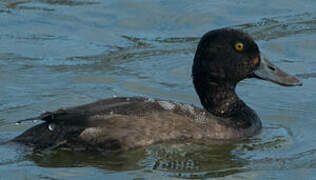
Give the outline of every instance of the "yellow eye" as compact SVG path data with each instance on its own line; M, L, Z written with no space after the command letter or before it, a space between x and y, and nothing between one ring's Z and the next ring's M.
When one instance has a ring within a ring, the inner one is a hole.
M240 42L239 42L235 44L235 50L239 51L243 51L244 47L244 44Z

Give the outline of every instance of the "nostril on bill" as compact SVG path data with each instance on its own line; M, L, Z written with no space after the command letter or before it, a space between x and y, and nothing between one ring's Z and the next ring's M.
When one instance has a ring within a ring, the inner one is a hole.
M272 66L268 65L268 68L273 71L277 70Z

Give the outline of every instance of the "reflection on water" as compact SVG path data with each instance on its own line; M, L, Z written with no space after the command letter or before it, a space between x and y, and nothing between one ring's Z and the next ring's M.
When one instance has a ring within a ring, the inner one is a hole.
M16 120L34 116L45 110L53 110L60 107L78 105L113 96L147 96L173 100L201 105L192 87L191 66L197 44L201 35L211 29L222 27L240 28L250 33L257 41L264 54L274 63L302 79L304 87L285 88L257 80L248 80L241 82L237 89L242 99L257 111L264 124L263 134L245 141L222 144L162 144L126 152L120 152L104 155L89 153L56 152L37 154L30 154L22 147L11 145L0 145L0 153L6 155L0 157L0 173L8 178L33 179L105 179L155 179L179 177L186 178L277 179L296 179L304 177L308 179L315 177L316 158L315 129L316 89L315 85L316 63L315 49L316 45L316 3L307 0L297 1L269 0L265 2L257 1L250 3L223 1L182 1L121 1L21 0L0 2L0 85L0 143L8 140L35 124L33 123L11 124Z
M185 144L167 144L163 145L157 145L150 147L134 150L127 152L121 152L106 154L100 157L100 154L86 153L78 153L58 151L59 152L51 152L47 154L32 154L26 157L33 161L40 167L82 167L91 166L100 168L109 171L127 171L143 169L148 173L149 172L153 173L158 172L163 173L164 176L171 176L189 178L216 177L221 177L239 172L246 162L231 154L232 149L236 146L232 145L218 145L212 146Z
M95 154L92 152L88 154L88 153L71 152L65 151L52 152L45 154L30 154L27 158L35 162L38 166L45 167L80 167L91 166L101 168L106 170L115 171L124 171L135 170L143 168L143 167L137 163L145 157L143 148L139 150L136 150L127 152L115 153L111 153L103 155L96 153Z
M156 147L148 153L150 155L156 159L156 160L152 168L153 171L160 171L164 172L168 175L171 176L187 178L220 177L221 177L240 172L246 162L231 153L235 146L236 145L231 144L223 145L206 145L188 144L182 145L169 145L165 147Z

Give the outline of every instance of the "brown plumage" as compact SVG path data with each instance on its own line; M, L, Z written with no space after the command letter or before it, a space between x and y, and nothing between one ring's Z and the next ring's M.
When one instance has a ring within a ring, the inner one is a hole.
M99 151L103 152L121 149L125 150L137 147L168 141L195 141L206 142L214 140L225 140L245 138L254 135L261 130L261 122L256 113L241 100L234 91L238 82L246 78L254 77L269 80L282 85L301 85L298 79L285 73L263 58L256 44L248 34L237 30L229 29L220 29L206 33L202 38L198 46L193 65L192 72L193 82L204 109L192 105L158 99L139 97L123 97L106 99L89 104L76 107L62 109L52 112L47 112L33 119L40 119L46 122L31 128L10 142L18 142L30 146L36 151L55 149L68 149L78 151Z

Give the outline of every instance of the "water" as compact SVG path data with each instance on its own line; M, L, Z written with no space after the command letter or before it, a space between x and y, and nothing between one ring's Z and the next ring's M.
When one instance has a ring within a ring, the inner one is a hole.
M298 76L305 83L303 87L284 88L270 83L257 80L245 80L238 87L238 93L260 116L264 125L263 133L246 141L214 146L198 145L169 144L141 149L121 154L99 155L62 152L31 154L21 147L9 146L0 146L0 179L168 179L188 178L249 179L314 179L316 175L316 140L315 127L316 87L315 83L316 71L316 1L301 0L235 1L165 1L123 0L119 1L23 0L9 1L0 1L0 126L27 117L37 116L41 111L82 104L113 96L150 96L190 103L200 104L194 91L190 74L195 49L201 35L209 30L224 27L240 28L250 33L256 40L265 56L277 65L289 72ZM0 127L0 142L10 139L37 123L23 123L19 125L12 124Z

